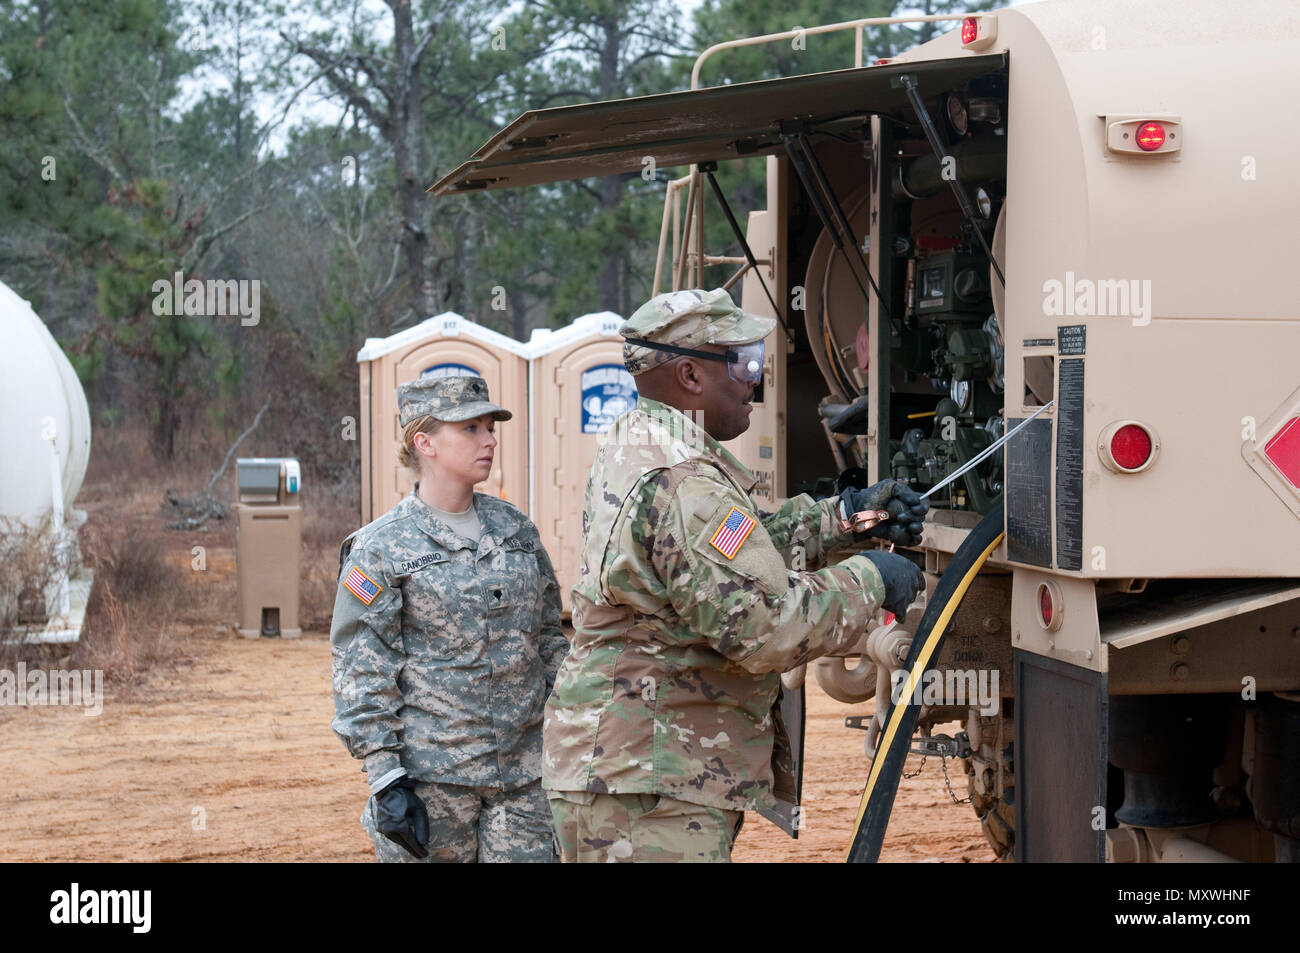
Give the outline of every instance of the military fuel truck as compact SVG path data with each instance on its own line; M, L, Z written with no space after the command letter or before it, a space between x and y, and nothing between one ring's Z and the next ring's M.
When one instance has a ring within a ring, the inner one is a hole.
M629 172L689 166L689 174L667 183L654 292L705 285L705 268L731 263L743 307L778 318L751 430L736 447L773 503L800 490L895 477L932 496L923 546L906 552L927 572L928 596L903 618L873 629L851 653L813 663L813 677L839 701L878 700L876 717L847 720L864 729L869 778L850 859L873 859L908 750L964 767L966 794L998 856L1023 861L1300 860L1300 306L1282 286L1300 206L1300 134L1279 111L1300 95L1300 8L1283 1L1068 0L968 16L861 20L724 43L700 54L691 90L524 113L432 189L438 196ZM855 34L855 63L841 70L702 88L701 66L730 47L840 30ZM864 62L875 26L926 19L951 21L952 30L889 61ZM713 173L718 163L766 157L766 209L731 209ZM731 222L736 243L727 256L703 247L706 215ZM800 704L800 672L790 672L784 704Z

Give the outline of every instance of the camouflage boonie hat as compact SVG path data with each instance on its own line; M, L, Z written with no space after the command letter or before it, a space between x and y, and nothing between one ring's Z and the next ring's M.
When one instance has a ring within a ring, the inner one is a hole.
M497 420L509 420L512 413L490 402L487 384L483 378L475 376L451 376L438 378L421 378L398 385L397 392L400 424L404 427L414 419L426 415L448 422L462 421L490 414Z
M776 320L746 312L734 305L729 293L722 288L711 291L684 290L658 295L637 309L619 332L626 338L637 338L694 349L705 344L747 344L762 340L776 327ZM626 367L634 376L680 355L624 342L623 360Z

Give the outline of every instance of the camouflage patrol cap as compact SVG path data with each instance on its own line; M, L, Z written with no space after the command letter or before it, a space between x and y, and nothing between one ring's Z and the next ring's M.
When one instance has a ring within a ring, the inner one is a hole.
M490 402L487 384L481 376L451 376L438 378L423 377L399 385L397 391L400 424L404 427L413 420L425 415L447 422L458 422L490 414L497 420L509 420L512 413Z
M712 291L684 290L658 295L637 309L619 332L626 338L635 338L694 349L705 344L742 345L762 340L776 325L776 320L746 312L736 306L727 290L719 288ZM657 350L624 341L623 358L626 367L634 376L680 355L667 351Z

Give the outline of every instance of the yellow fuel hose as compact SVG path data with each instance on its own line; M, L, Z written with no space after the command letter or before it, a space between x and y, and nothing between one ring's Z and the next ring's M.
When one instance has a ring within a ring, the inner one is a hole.
M877 861L921 706L914 698L914 690L937 655L951 621L974 578L1004 537L1004 505L1000 502L976 525L954 554L923 614L905 664L906 677L897 691L898 700L889 710L858 810L854 834L844 859L851 863L872 863ZM878 695L877 706L886 703Z

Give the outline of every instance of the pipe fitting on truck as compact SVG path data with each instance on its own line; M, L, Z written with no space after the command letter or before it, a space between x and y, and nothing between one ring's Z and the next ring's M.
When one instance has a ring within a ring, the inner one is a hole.
M848 667L849 658L834 656L826 656L817 659L814 664L814 674L818 685L834 700L847 704L861 703L873 697L877 689L877 665L867 656L859 657L857 665L852 668Z

